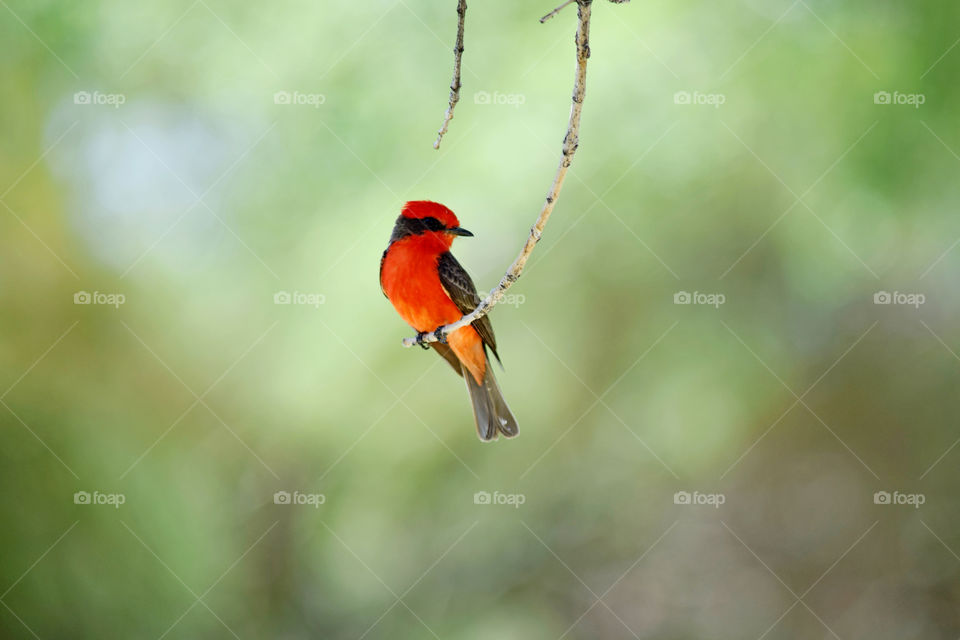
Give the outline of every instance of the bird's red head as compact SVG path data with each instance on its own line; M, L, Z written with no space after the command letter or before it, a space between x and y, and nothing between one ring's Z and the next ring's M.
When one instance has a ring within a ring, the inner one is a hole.
M401 240L415 242L427 250L442 253L448 250L456 236L472 236L472 233L460 227L456 215L444 205L430 201L410 201L405 204L400 215L396 221L390 240L391 244Z
M455 228L459 226L459 222L455 214L447 207L439 203L428 201L409 201L404 206L401 213L402 216L409 219L423 219L431 217L435 218L446 227L451 228Z

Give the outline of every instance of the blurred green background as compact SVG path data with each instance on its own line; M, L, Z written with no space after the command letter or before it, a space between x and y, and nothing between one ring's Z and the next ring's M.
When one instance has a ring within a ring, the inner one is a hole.
M4 0L1 4L0 206L0 439L0 636L14 638L856 638L955 638L960 633L959 396L958 266L960 7L955 2L838 4L816 0L596 3L580 149L549 227L511 301L492 313L506 370L497 374L522 428L518 440L479 444L463 385L434 354L399 346L410 333L378 290L378 261L402 201L427 198L446 203L477 236L453 247L482 290L494 286L524 240L555 171L570 104L575 8L539 25L550 3L470 3L461 102L439 153L430 147L448 99L456 2L275 3ZM723 296L723 304L674 304L684 293Z

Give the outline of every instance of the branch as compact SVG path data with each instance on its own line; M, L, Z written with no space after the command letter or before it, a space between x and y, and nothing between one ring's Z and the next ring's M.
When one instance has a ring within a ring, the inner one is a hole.
M574 0L567 0L547 14L542 17L539 21L543 23L556 15L563 9L570 4L576 1Z
M590 55L589 32L592 0L576 0L578 7L578 28L576 34L576 69L568 127L563 142L561 160L543 206L521 251L499 283L475 309L455 322L444 326L431 333L419 335L415 338L405 338L402 343L405 347L443 340L447 335L484 317L503 297L505 293L519 278L550 217L577 148L582 108L585 92L587 62Z
M457 12L458 16L458 27L456 41L454 49L455 56L453 80L450 87L451 91L449 99L449 105L444 115L444 120L433 145L434 149L439 149L442 138L447 131L454 114L454 109L460 98L461 80L461 66L464 47L463 43L464 35L464 26L466 7L466 0L458 0Z

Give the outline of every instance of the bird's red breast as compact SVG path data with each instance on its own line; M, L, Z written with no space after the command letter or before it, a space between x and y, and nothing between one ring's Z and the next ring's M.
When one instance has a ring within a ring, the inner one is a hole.
M394 241L389 247L384 257L381 269L381 285L385 294L404 321L419 332L433 331L439 327L457 321L463 314L444 289L437 271L437 260L450 246L443 246L443 239L424 234L410 236ZM446 337L450 347L478 383L482 384L487 364L486 356L480 336L472 326L465 326Z

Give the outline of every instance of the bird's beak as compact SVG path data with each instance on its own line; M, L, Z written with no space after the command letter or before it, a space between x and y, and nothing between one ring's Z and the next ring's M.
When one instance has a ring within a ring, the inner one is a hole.
M458 236L469 237L473 237L474 235L473 233L465 229L457 227L447 229L448 233Z

